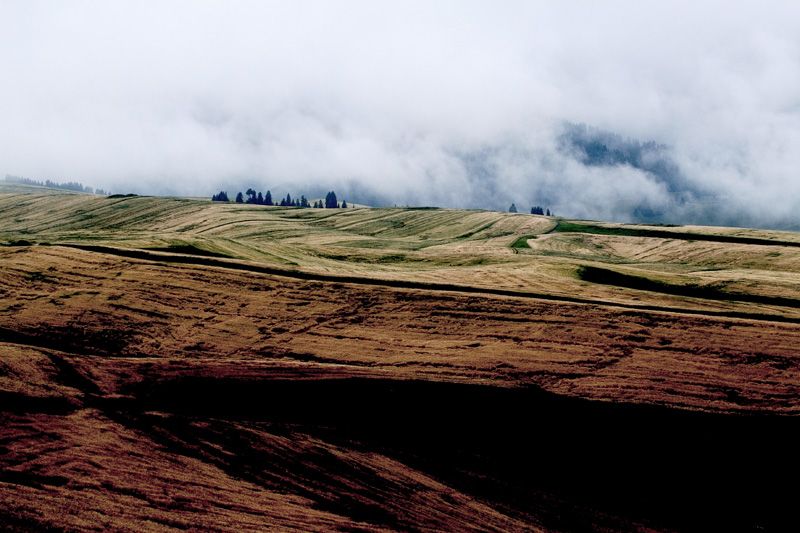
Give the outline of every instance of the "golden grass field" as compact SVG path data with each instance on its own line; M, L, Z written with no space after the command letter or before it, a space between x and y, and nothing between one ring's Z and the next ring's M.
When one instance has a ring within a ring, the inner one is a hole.
M624 226L611 224L573 223L574 227L603 227L612 235L556 231L556 219L531 215L445 209L351 209L340 211L252 206L173 198L141 197L108 199L85 195L24 193L0 195L0 241L24 240L49 244L82 244L215 255L236 260L307 272L448 284L629 303L637 302L674 308L758 313L800 318L796 310L800 303L800 234L730 228ZM576 273L581 266L593 266L635 276L654 279L666 285L708 287L722 296L709 299L652 291L642 292L615 285L580 282ZM670 235L654 237L614 235L612 230L622 227ZM763 296L762 301L741 301L740 295ZM729 242L716 242L714 238L727 238Z
M735 228L626 225L494 212L447 209L303 209L215 203L197 199L149 197L105 198L33 188L0 186L0 443L0 521L11 529L218 530L704 530L738 526L780 530L790 518L791 493L777 491L779 477L799 471L791 451L800 405L800 234Z

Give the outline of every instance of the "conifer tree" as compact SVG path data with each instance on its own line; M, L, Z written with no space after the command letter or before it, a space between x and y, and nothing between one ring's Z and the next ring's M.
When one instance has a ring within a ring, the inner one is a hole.
M328 208L338 208L338 203L336 195L334 191L331 191L327 193L325 201L325 207Z

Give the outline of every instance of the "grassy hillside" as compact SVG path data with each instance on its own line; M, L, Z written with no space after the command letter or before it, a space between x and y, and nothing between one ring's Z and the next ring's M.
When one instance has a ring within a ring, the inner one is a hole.
M733 228L637 226L492 212L443 209L284 209L175 198L106 198L16 187L0 194L0 523L12 530L413 531L618 531L782 529L795 521L795 495L783 481L800 476L795 446L800 410L800 235Z
M0 242L97 245L203 257L215 257L312 273L486 288L599 301L718 312L745 313L800 318L800 234L731 228L640 226L563 220L531 215L447 209L363 209L331 210L284 208L215 203L211 201L153 197L105 198L49 192L44 194L38 192L0 194ZM584 276L587 267L611 272L611 276ZM619 279L651 278L650 284L617 283Z

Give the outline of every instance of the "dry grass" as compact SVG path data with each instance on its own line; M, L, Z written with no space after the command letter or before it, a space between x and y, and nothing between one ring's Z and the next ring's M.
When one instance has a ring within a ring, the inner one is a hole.
M380 209L327 210L270 208L193 200L137 197L112 199L66 194L0 194L0 240L96 244L212 255L311 272L394 280L406 280L503 289L625 303L635 302L666 307L780 315L800 318L793 305L778 306L737 301L736 294L776 296L800 302L800 247L566 232L550 233L557 221L544 217L480 211ZM730 298L707 301L651 291L632 291L626 288L578 281L576 273L582 265L600 265L678 285L710 285L730 294ZM652 231L786 242L800 242L796 234L727 228L625 226L626 231ZM530 248L512 246L527 237ZM613 230L620 225L602 225Z
M800 362L794 357L794 347L800 345L800 325L709 317L517 298L501 297L317 282L193 265L166 265L56 247L30 247L25 249L0 251L0 260L6 266L4 308L0 310L0 332L14 332L17 342L94 357L87 372L138 364L141 357L165 375L191 364L227 366L229 358L257 373L275 364L318 363L365 375L518 386L534 384L552 392L602 400L656 403L717 411L800 411L798 389ZM99 378L91 378L106 394L121 395L126 384ZM48 381L42 362L31 362L40 374L32 382ZM47 277L31 281L26 273L41 268ZM134 379L141 379L142 370L128 371Z
M479 211L378 209L322 210L280 209L165 198L106 199L66 193L0 194L0 303L0 519L12 529L215 530L537 530L678 528L698 524L689 510L702 488L706 517L727 509L733 527L739 514L760 525L786 511L759 502L778 467L750 468L742 456L752 450L783 450L793 442L782 432L800 411L800 319L797 246L657 237L555 231L551 218ZM734 229L657 227L649 229L796 242L796 235ZM628 451L634 441L660 459L642 464ZM717 457L693 456L688 445L700 436ZM577 276L583 267L613 273L605 280L583 281ZM631 479L626 488L609 487L608 477ZM77 249L66 244L107 246L106 252ZM160 250L127 257L113 250ZM796 473L796 461L779 467Z

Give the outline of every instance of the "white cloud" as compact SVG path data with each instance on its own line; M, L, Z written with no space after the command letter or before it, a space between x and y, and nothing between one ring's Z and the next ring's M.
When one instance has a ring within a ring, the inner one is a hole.
M287 187L298 193L313 186L361 188L397 201L500 207L515 201L521 207L547 188L563 215L626 218L639 203L670 209L667 192L650 177L632 169L586 169L555 150L554 136L561 121L583 122L627 136L669 143L688 180L717 192L757 223L792 223L800 187L800 5L790 2L435 2L309 1L287 2L16 2L0 4L4 30L0 38L0 171L41 178L64 177L114 189L200 194L249 180L258 188ZM498 184L486 184L471 175L459 155L488 150Z

